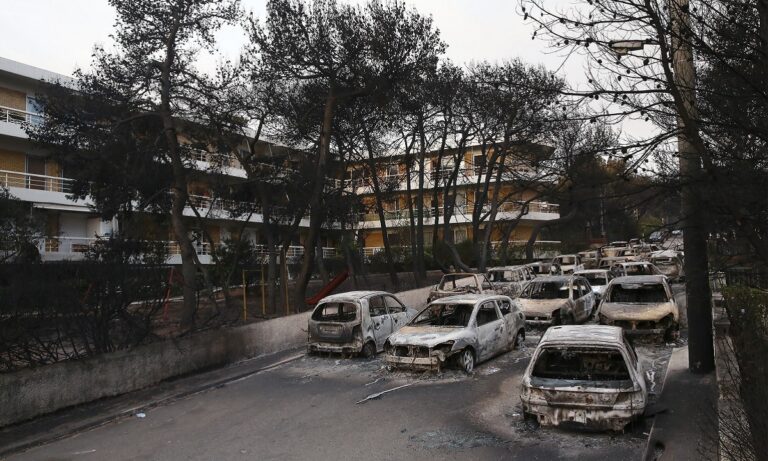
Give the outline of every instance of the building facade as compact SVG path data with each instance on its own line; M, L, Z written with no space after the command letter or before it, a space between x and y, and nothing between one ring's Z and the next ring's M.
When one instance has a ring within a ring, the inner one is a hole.
M44 225L43 235L38 242L38 251L44 261L81 259L94 243L118 232L123 224L116 218L105 220L94 210L91 200L70 200L73 181L66 170L33 144L25 130L26 124L42 123L44 115L36 93L46 88L42 81L60 81L74 86L74 80L69 77L6 59L0 57L0 186L8 189L11 195L29 204L30 210ZM266 252L261 228L264 224L264 217L257 203L238 203L234 200L217 198L212 184L230 183L234 185L248 179L236 155L217 153L202 149L195 149L190 160L189 205L184 213L190 220L188 227L198 234L205 230L208 238L195 237L196 252L201 263L210 263L213 249L236 235L250 240L258 251ZM533 225L538 221L556 219L559 215L557 205L536 199L536 187L523 187L513 178L504 178L499 209L491 240L497 243L503 236L502 223L514 219L518 222L509 239L514 242L527 240ZM359 162L346 166L346 177L328 178L328 187L343 188L345 192L359 197L366 209L354 226L364 254L369 256L380 251L383 245L383 236L375 198L369 181L370 175ZM382 202L388 235L395 244L408 245L408 186L413 194L418 185L418 175L407 175L401 157L394 155L377 175L387 184L387 198ZM465 150L460 160L453 211L449 218L452 235L455 242L471 239L473 229L483 228L482 223L473 223L472 216L478 181L482 176L483 153L476 147ZM433 191L441 186L455 162L437 161L437 154L430 154L424 177L425 210L425 242L431 242L435 219ZM180 263L179 251L166 217L147 213L138 219L140 231L133 238L162 242L166 246L171 264ZM255 147L267 156L277 155L287 160L280 166L271 165L273 178L289 178L300 173L291 166L291 149L268 142L261 142ZM305 217L299 221L295 240L286 253L287 257L299 258L303 253L302 239L310 221ZM332 225L322 237L323 255L328 258L337 254ZM442 193L436 199L439 219L445 219ZM249 213L232 213L246 208Z

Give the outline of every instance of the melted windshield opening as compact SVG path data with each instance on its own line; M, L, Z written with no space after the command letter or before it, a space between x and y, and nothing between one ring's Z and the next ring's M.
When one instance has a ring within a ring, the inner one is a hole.
M625 270L626 275L656 275L653 266L645 264L639 265L628 265L624 267L624 272Z
M469 287L478 288L474 277L463 274L457 274L455 275L444 275L437 289L442 290L451 291L456 290L465 290Z
M575 264L576 261L574 257L564 257L566 256L557 258L557 262L562 265L571 265Z
M532 377L555 379L592 381L619 381L631 379L624 359L620 351L616 350L581 348L545 348L540 353L532 370Z
M508 271L499 270L495 271L490 271L489 276L491 282L516 282L520 280L518 272L514 271Z
M472 304L432 304L413 320L412 324L416 325L431 326L451 326L466 327L469 323L470 318L474 307Z
M526 288L520 297L528 299L569 299L569 291L568 284L564 281L539 282L533 281Z
M662 284L621 284L612 287L608 302L621 303L664 303L669 301L665 288Z
M591 286L603 286L608 283L607 276L602 273L592 273L588 274L578 274L587 279Z
M357 309L356 305L352 303L338 302L330 302L319 305L312 314L312 319L318 321L323 321L346 322L355 320Z

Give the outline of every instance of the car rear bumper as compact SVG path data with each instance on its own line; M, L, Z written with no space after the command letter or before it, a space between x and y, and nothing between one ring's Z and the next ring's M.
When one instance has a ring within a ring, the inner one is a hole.
M581 406L528 404L523 400L523 410L536 418L541 426L575 425L604 430L622 431L626 425L643 414L645 408L621 409L613 408L597 409Z

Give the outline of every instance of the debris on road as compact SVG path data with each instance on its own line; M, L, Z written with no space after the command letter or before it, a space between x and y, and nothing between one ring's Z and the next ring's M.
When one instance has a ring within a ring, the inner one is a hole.
M368 395L367 397L361 400L356 402L356 404L358 404L366 402L366 401L376 399L387 393L407 387L412 385L415 383L409 383L400 386L376 393Z
M146 416L146 414L141 412L140 413L136 413L135 417L136 416L138 418L145 418Z

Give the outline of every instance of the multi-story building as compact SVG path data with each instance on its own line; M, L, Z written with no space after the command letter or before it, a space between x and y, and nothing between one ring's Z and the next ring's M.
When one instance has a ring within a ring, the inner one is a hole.
M476 200L486 182L491 149L483 150L481 146L469 146L461 151L448 149L441 154L432 151L425 156L425 172L420 176L417 163L408 172L404 157L395 155L376 171L387 232L391 245L408 244L412 208L416 210L417 192L422 175L424 209L422 213L424 226L424 241L427 246L431 245L436 217L439 224L448 221L454 244L473 239L473 229L484 229L489 220L490 200ZM556 179L536 168L530 160L551 155L551 150L543 145L528 146L527 154L519 149L516 155L507 155L500 176L498 209L491 232L491 246L496 248L504 234L504 226L515 224L509 235L510 246L526 244L536 223L559 218L559 205L539 199L547 184ZM383 250L383 232L369 166L362 162L347 166L347 178L355 193L362 197L368 211L361 218L359 226L366 255L374 254ZM450 195L453 201L452 208L444 205L446 184L450 184ZM494 172L487 195L492 195L496 177ZM538 240L539 244L560 244ZM437 232L442 233L441 224ZM472 216L477 207L479 212Z
M0 186L8 189L13 196L29 204L31 212L44 221L44 235L37 245L43 261L80 259L93 243L116 232L122 224L117 219L105 220L94 211L91 200L73 200L69 198L73 182L67 171L32 143L24 128L26 124L40 123L44 116L38 102L37 92L46 90L42 81L61 81L76 84L72 78L0 57ZM204 218L203 223L190 206L185 211L190 229L200 231L201 224L216 247L245 226L243 237L252 241L258 250L265 251L261 229L264 219L258 204L247 204L216 198L211 183L224 180L233 184L246 179L246 173L234 155L194 149L189 164L192 171L189 183L190 202ZM530 199L537 192L531 188L520 189L518 183L505 179L498 221L515 217L521 218L510 240L527 240L533 222L558 218L558 205ZM483 162L477 148L467 149L461 161L455 210L451 218L451 227L456 243L471 237L471 208L474 201L473 188ZM381 175L388 183L396 182L395 194L391 194L384 205L389 236L398 244L397 236L405 233L408 224L405 212L407 186L400 157L394 156ZM166 242L170 264L180 263L179 251L166 217L145 213L135 238ZM364 252L369 255L378 251L383 244L378 215L372 211L361 216L357 228L364 241ZM260 142L258 146L268 156L284 158L284 162L276 168L274 177L289 177L297 172L292 168L297 152L270 142ZM371 190L360 170L359 163L349 166L345 187L347 192L357 194L368 205L373 204ZM453 164L436 165L436 159L430 159L425 177L425 196L429 205L432 190L444 179L445 173ZM286 256L298 257L303 253L302 239L309 222L305 217L299 223L297 235ZM196 247L200 262L209 263L212 250L211 243L198 237ZM431 224L435 221L431 207L425 213L425 241L431 241ZM336 254L331 237L323 239L325 256ZM329 187L340 187L340 179L328 178ZM519 217L520 204L527 201L528 212ZM249 208L249 213L233 215L231 209ZM492 240L499 240L501 233L494 227ZM416 179L411 177L411 188L419 187ZM438 207L442 208L442 198L438 198Z
M81 259L90 246L98 239L107 237L117 230L121 224L117 219L105 220L94 211L91 200L73 200L68 197L74 181L67 176L68 172L46 153L35 146L27 134L24 126L42 122L44 116L36 93L46 90L45 82L58 81L68 85L76 84L72 78L0 57L0 186L8 189L11 195L29 204L30 210L44 225L43 236L37 244L43 261ZM211 185L225 177L226 182L234 183L245 180L246 173L235 156L197 149L192 151L190 162L191 170L189 185L190 202L205 219L203 224L215 247L241 229L244 220L248 221L242 236L256 244L256 248L265 251L258 231L264 219L256 203L247 204L216 198ZM168 262L172 264L180 263L179 247L174 240L167 217L145 213L137 218L139 231L135 238L164 242L170 255ZM292 153L288 148L261 141L256 147L267 155L286 158L285 164L275 168L273 178L297 173L291 169ZM197 237L195 245L201 263L209 263L211 259L211 242ZM287 257L296 257L302 255L301 236L308 223L307 218L300 220L298 241L288 249ZM200 232L200 221L190 205L184 213L190 220L188 228ZM234 209L247 209L253 212L236 215L229 212ZM324 252L327 256L336 252L333 248L325 247Z

